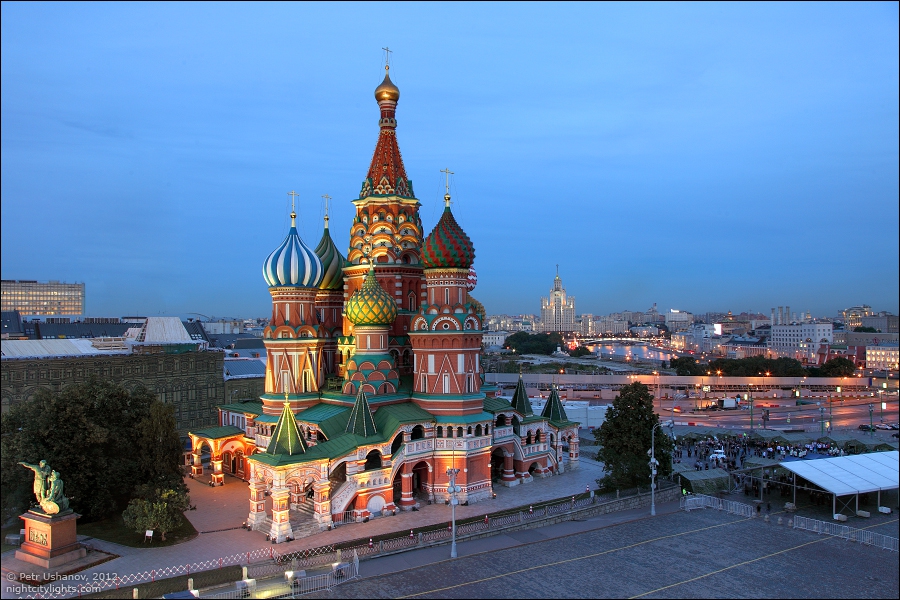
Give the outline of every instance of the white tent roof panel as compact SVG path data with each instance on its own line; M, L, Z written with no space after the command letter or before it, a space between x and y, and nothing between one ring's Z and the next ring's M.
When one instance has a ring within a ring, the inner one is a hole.
M833 494L839 495L848 495L893 489L897 489L900 482L900 452L891 451L808 461L794 461L782 463L780 466L787 469Z

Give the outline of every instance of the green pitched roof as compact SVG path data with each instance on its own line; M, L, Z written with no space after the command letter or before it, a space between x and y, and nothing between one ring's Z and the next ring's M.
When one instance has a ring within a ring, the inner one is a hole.
M230 403L217 406L220 409L228 410L236 412L243 412L246 414L260 415L263 413L262 402L256 401L248 401L246 402Z
M348 433L352 433L364 438L374 436L377 432L373 417L369 407L365 392L364 392L361 387L356 397L356 401L350 413L345 430Z
M428 412L411 402L394 404L378 408L374 415L374 421L379 431L386 435L393 433L403 424L419 422L434 422L435 418L432 414Z
M294 456L306 453L307 447L299 432L296 420L288 402L285 402L283 411L274 430L270 443L266 451L267 454L274 455Z
M207 428L195 431L190 431L189 433L196 436L208 439L220 439L240 435L244 435L244 430L234 426L224 426Z
M303 422L315 424L328 440L332 439L343 434L346 428L350 407L341 405L326 403L322 402L298 414L298 419Z
M533 409L525 389L525 386L522 378L520 374L518 382L511 404L516 411L525 416L533 415Z
M509 410L511 407L510 403L506 399L498 397L485 397L483 406L485 411L493 413L499 412L505 410Z
M558 394L556 386L553 386L550 396L542 411L541 416L557 422L566 422L568 419Z

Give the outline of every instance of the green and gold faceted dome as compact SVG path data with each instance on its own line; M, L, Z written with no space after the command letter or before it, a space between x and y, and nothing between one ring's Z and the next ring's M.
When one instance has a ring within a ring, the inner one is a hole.
M396 319L398 312L397 306L394 300L381 286L375 277L374 266L371 266L361 288L352 295L346 306L346 317L356 326L373 326L390 324Z

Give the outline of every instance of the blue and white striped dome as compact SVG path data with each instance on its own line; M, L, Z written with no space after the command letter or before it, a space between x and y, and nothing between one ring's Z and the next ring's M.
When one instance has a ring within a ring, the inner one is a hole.
M271 253L264 263L262 271L265 280L270 287L288 286L311 287L318 287L324 276L324 269L320 259L310 248L305 245L298 235L296 227L292 224L289 233L281 245Z

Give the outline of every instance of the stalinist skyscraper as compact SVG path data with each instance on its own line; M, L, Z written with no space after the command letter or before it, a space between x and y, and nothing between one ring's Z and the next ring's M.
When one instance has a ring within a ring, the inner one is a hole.
M540 331L545 332L568 332L576 330L575 313L575 298L567 295L559 276L557 267L557 273L548 298L541 297L541 320Z

